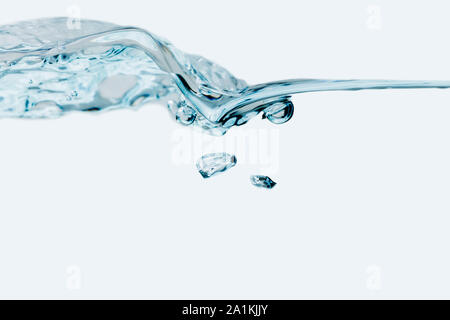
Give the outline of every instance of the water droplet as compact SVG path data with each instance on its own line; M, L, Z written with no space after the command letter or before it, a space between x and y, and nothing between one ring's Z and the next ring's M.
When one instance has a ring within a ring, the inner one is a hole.
M271 189L275 187L277 183L274 182L270 177L266 176L257 175L253 175L250 179L252 184L255 186L260 188Z
M197 115L196 111L191 107L187 105L185 103L179 107L176 113L176 120L180 123L187 126L187 125L191 125L195 120Z
M291 119L294 113L294 106L292 102L290 101L282 101L284 102L279 102L275 103L266 109L265 109L264 113L264 117L268 119L270 121L275 124L281 124L285 123Z
M208 154L201 157L197 162L197 168L199 172L205 179L217 174L221 172L224 172L236 165L237 161L236 156L225 153L211 153L213 154Z

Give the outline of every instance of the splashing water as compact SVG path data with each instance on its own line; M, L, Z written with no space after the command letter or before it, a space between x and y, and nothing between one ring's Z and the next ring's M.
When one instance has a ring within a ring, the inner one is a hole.
M121 108L136 108L152 100L167 103L170 111L180 124L199 126L212 134L223 134L231 127L241 125L262 112L263 117L276 124L282 124L292 118L294 109L290 96L297 93L320 91L401 88L450 88L450 81L341 80L297 79L250 86L235 77L222 67L200 56L183 53L167 41L142 29L131 27L122 27L105 22L82 20L80 29L70 29L67 25L67 18L51 18L27 21L0 27L0 117L42 118L57 117L72 111L98 111Z

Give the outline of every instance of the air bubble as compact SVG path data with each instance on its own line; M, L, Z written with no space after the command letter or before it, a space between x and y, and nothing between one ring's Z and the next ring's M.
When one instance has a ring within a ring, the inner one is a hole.
M271 122L275 124L282 124L288 122L292 117L294 113L294 106L292 102L290 101L282 101L284 102L279 102L275 103L266 109L265 109L264 113L264 117L268 119Z
M197 113L194 109L183 102L179 104L179 107L176 113L176 120L180 123L187 126L193 124L196 119Z

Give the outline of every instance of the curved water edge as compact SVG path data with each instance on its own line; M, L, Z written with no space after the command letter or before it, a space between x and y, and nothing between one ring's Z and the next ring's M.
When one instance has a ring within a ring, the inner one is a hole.
M22 22L0 27L0 117L39 118L55 118L72 111L98 111L122 108L136 108L150 101L159 101L167 104L174 118L181 124L198 126L213 134L223 134L231 127L241 125L261 113L270 121L277 124L284 123L293 117L294 107L289 97L294 94L321 91L379 89L450 88L450 81L341 80L296 79L249 86L246 82L235 77L224 68L203 57L182 52L166 40L142 29L131 27L123 27L101 21L81 20L79 29L68 28L67 18L50 18Z
M202 57L183 53L161 38L141 29L132 27L123 27L97 21L81 20L81 30L67 29L65 17L27 21L0 27L0 117L13 117L36 118L57 117L71 111L99 111L108 109L138 107L152 100L164 102L173 101L182 102L184 99L180 93L174 80L175 74L183 78L190 88L210 94L234 94L247 87L245 82L234 77L225 69Z

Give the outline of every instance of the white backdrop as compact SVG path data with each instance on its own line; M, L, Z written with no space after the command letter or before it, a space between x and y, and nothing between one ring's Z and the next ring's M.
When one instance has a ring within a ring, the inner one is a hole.
M73 114L57 120L32 121L4 119L0 121L0 298L450 298L449 256L450 192L450 90L390 90L304 94L295 97L296 113L292 121L279 127L257 119L219 139L211 139L175 123L161 105L148 105L137 111L116 111L99 115ZM142 27L167 38L184 51L204 55L251 83L298 77L337 78L450 79L448 32L450 26L448 1L233 1L110 1L33 1L13 0L0 11L1 24L32 18L81 13L80 17ZM238 167L205 182L192 164L201 153L211 150L236 152ZM249 174L268 174L279 183L272 192L251 187Z

